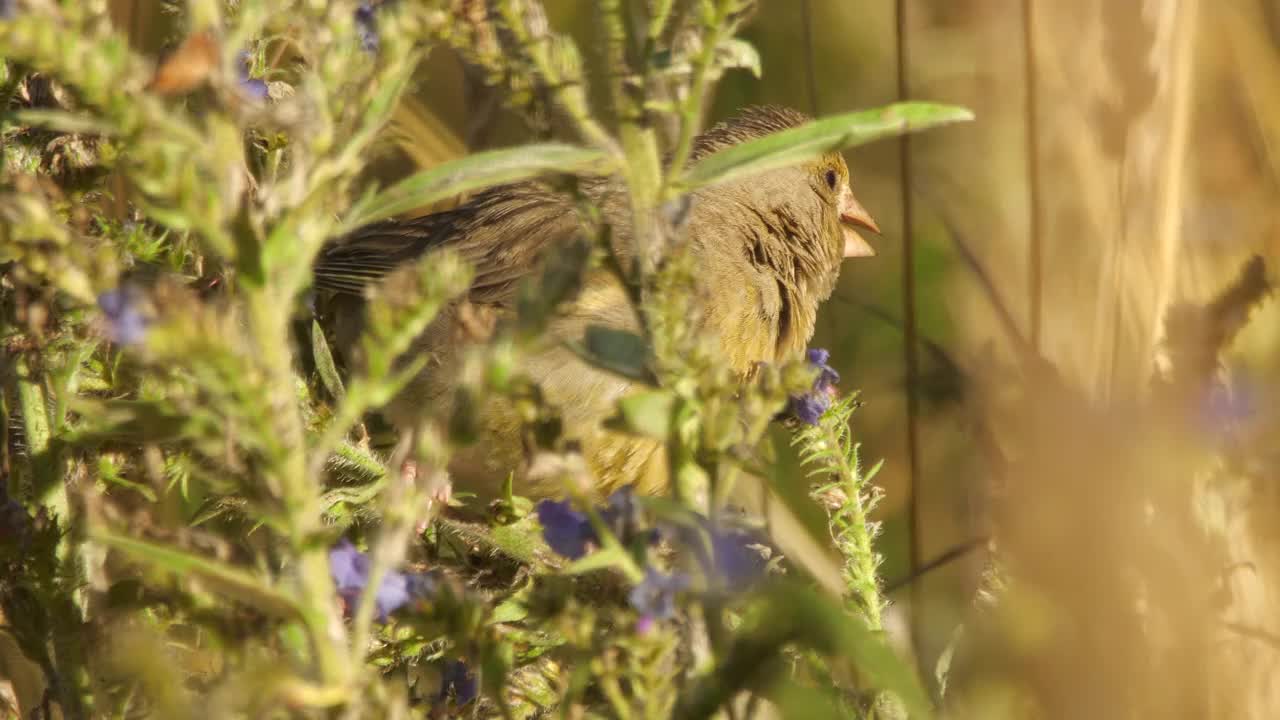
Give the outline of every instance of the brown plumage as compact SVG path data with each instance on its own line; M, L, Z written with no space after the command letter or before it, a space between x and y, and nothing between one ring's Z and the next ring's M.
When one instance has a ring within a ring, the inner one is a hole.
M812 337L818 306L833 293L842 258L875 254L853 227L878 228L849 191L847 167L837 152L810 162L696 191L683 229L698 270L695 328L716 343L729 366L743 374L760 361L776 362L798 357ZM476 341L475 331L511 312L517 284L538 272L540 260L582 232L573 203L533 182L491 188L455 209L406 221L390 221L366 227L326 247L316 265L316 286L342 295L335 306L339 347L353 344L362 288L397 266L435 248L451 247L477 268L468 298L441 315L416 344L415 351L430 354L429 366L385 411L393 423L403 426L427 412L445 418L450 410L461 346ZM548 341L521 366L561 412L567 436L577 439L602 493L630 482L646 493L666 487L666 466L662 445L610 433L599 426L631 387L623 378L591 367L562 346L564 340L579 340L589 324L633 330L638 326L624 291L612 274L601 271L588 277L581 295L547 328ZM513 468L518 474L518 492L531 496L559 494L559 489L519 481L527 470L518 420L512 408L495 403L482 409L483 442L456 455L449 469L458 488L491 497ZM805 123L809 118L789 109L763 106L710 129L695 139L693 161L730 145ZM620 253L631 247L626 198L619 182L606 179L586 182L584 191L600 204Z

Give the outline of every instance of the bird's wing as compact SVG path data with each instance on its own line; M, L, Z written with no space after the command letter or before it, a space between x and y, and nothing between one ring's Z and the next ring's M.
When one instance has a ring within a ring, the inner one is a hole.
M455 209L403 221L391 220L369 225L331 243L320 254L314 268L316 288L341 293L362 295L365 285L376 282L401 265L436 249L452 249L476 269L469 297L475 303L506 304L520 280L534 271L545 250L563 243L582 230L578 214L568 199L531 182L491 188Z

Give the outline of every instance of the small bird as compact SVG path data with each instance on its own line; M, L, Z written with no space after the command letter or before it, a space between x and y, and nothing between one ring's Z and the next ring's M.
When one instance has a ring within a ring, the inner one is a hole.
M857 231L880 229L851 192L848 169L841 155L833 151L815 160L694 191L682 231L697 271L695 330L714 341L728 366L744 375L759 362L783 362L801 357L813 335L818 306L833 293L842 259L876 254ZM428 354L427 367L383 412L393 425L406 428L427 412L444 419L451 411L463 348L484 339L477 326L489 328L513 311L518 283L538 273L541 260L581 236L583 224L572 200L532 181L490 188L459 207L410 220L377 222L329 244L315 263L316 287L331 292L336 347L354 347L364 286L433 249L452 248L476 268L468 296L443 311L416 343L413 351ZM565 437L576 440L601 497L627 483L650 495L667 486L665 448L661 443L614 433L600 425L633 386L627 379L591 366L562 342L579 341L590 324L634 332L639 326L625 289L614 274L600 269L589 274L579 295L547 327L548 340L522 362L521 370L540 386L545 400L560 411ZM454 487L491 499L514 470L516 493L534 498L561 495L563 487L532 477L522 440L521 423L513 408L497 400L480 409L481 442L455 453L448 470ZM696 137L691 162L738 143L805 124L811 119L796 111L776 106L752 107ZM618 179L585 180L584 193L598 204L619 253L629 260L631 237L626 191Z

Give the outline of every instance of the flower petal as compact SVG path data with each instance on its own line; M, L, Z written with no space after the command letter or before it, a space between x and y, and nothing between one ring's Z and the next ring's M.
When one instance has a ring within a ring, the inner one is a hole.
M586 515L573 509L569 501L560 501L542 500L536 507L539 520L543 528L543 537L548 546L559 555L571 559L577 559L586 555L591 542L595 540L595 534L591 527Z

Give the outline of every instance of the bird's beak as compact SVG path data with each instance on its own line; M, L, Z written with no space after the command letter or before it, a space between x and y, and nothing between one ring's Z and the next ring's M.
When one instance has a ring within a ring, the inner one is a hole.
M858 232L856 228L862 228L880 235L880 229L869 213L855 198L849 185L845 184L842 189L838 206L844 243L843 257L847 258L875 256L876 251Z

